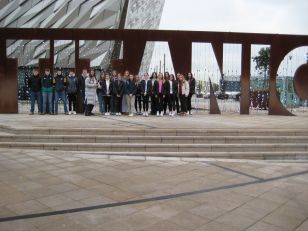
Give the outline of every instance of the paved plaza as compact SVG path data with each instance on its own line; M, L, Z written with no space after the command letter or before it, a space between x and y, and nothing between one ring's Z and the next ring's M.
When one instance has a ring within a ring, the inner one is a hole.
M180 161L176 159L153 158L146 161L135 159L114 158L108 159L99 155L53 151L13 150L0 150L0 230L32 230L116 230L177 230L229 230L275 230L280 231L291 230L304 231L308 229L308 163L304 162L299 163L293 162L237 161L224 160Z
M144 230L178 231L185 230L233 231L243 230L304 231L308 230L308 160L248 160L205 158L187 158L148 156L146 159L140 156L103 155L97 152L85 151L37 150L13 148L0 148L0 231L20 231L70 230L74 231L85 230L129 231ZM268 132L272 131L299 132L306 134L308 126L308 116L286 117L259 115L245 116L229 114L211 116L202 111L192 116L171 118L167 117L107 117L103 116L85 117L81 115L73 116L45 116L21 114L11 115L0 115L0 132L2 137L15 130L15 137L20 132L40 131L58 129L60 133L67 129L66 135L73 131L88 129L93 132L116 131L122 132L144 130L157 134L161 131L181 130L191 135L194 131L235 131L239 132L251 131Z

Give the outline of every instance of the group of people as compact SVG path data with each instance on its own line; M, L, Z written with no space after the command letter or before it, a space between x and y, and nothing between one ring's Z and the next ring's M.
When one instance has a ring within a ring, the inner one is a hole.
M167 109L169 116L182 115L186 115L191 114L191 101L192 97L195 93L195 80L191 72L185 76L179 73L175 76L166 72L165 74L153 72L151 76L146 72L142 78L138 75L134 75L125 70L124 75L113 70L111 74L102 72L98 80L93 69L89 74L87 69L83 70L81 75L78 79L73 70L70 70L68 76L64 76L59 68L55 76L51 76L50 69L46 68L43 76L40 77L38 69L33 69L33 75L29 78L28 83L30 90L31 107L30 114L34 114L35 99L38 105L38 112L41 114L58 114L58 107L60 99L63 101L65 114L76 114L77 100L77 95L80 94L80 98L82 102L84 114L88 116L94 115L93 110L97 98L100 113L107 116L112 115L119 116L123 114L130 116L138 115L149 116L149 114L159 116L167 115ZM53 96L55 106L53 111ZM67 97L68 99L68 109L67 106Z

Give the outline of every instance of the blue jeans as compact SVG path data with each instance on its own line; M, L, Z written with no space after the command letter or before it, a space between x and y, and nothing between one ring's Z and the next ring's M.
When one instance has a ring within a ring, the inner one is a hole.
M52 113L52 99L53 93L51 92L44 92L42 93L43 99L43 113L46 113L46 106L48 100L49 112L50 113Z
M99 109L100 113L104 113L105 111L104 98L101 92L97 94L98 98L99 105Z
M58 106L60 98L61 98L62 101L64 105L64 112L66 113L68 112L67 107L67 103L66 94L64 90L60 92L55 91L55 113L58 113Z
M37 105L39 114L41 111L41 92L35 92L31 91L30 93L31 107L30 112L32 113L34 112L35 100L37 100Z

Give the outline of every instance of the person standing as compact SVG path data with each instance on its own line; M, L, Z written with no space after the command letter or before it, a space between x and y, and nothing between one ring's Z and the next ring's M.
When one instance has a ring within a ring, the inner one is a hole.
M165 72L164 75L164 83L165 95L163 105L164 115L166 115L166 113L169 101L169 94L170 88L169 79L170 77L169 72Z
M105 106L103 93L102 88L103 83L105 79L105 75L102 71L101 73L100 78L98 81L97 96L99 105L99 109L100 113L104 115L105 113Z
M151 115L155 115L157 112L157 105L154 89L155 83L157 80L157 73L155 72L153 72L151 78L150 77L151 81L151 90L150 88L151 96Z
M163 74L159 72L157 80L154 84L154 92L156 101L157 109L157 116L163 116L163 103L165 95L164 86Z
M30 90L30 96L31 104L30 115L34 115L35 99L37 102L38 113L41 114L41 79L39 75L39 72L37 68L35 68L34 67L32 76L30 77L28 81L28 85Z
M135 99L135 110L137 115L142 115L141 110L141 83L139 75L135 75L136 92Z
M111 95L113 95L113 83L110 78L110 75L108 73L105 75L105 79L101 82L102 89L101 89L103 97L104 97L104 101L105 115L108 116L110 115L111 105Z
M178 93L181 106L181 115L187 115L187 98L189 94L189 83L187 82L182 74L180 74L178 84Z
M96 91L98 84L95 75L91 74L86 78L85 83L85 101L86 103L85 116L90 116L94 115L92 112L93 109L96 102Z
M179 97L177 93L175 101L176 105L177 114L180 114L180 110L179 99ZM179 73L177 73L175 81L178 86L179 79L181 74Z
M67 92L69 104L69 114L73 114L76 115L77 99L78 81L73 70L70 70L69 75L67 79Z
M111 108L111 114L114 115L115 115L115 98L114 94L111 94L110 102ZM112 71L111 80L112 84L114 84L114 83L117 79L117 71L115 70Z
M196 83L195 79L192 74L193 73L188 73L188 77L189 89L190 89L189 94L187 98L187 108L189 115L192 115L191 110L191 103L192 97L195 93L195 87Z
M57 74L53 79L53 83L55 87L55 115L59 114L58 113L59 101L61 98L62 102L63 102L65 115L68 115L67 104L66 94L65 90L67 83L67 78L62 75L62 73L61 69L59 69L57 70Z
M127 101L128 103L127 95L128 95L126 91L126 87L125 87L124 88L122 103L122 113L124 114L128 114L128 108ZM124 81L124 86L127 86L125 85L127 84L129 77L129 72L127 69L124 73L124 75L122 79L123 83Z
M89 75L87 69L83 69L82 72L81 76L80 76L78 84L81 97L83 108L83 112L85 112L86 103L85 102L85 81L86 79Z
M49 68L45 68L45 72L44 75L41 80L42 89L43 103L43 113L41 114L45 115L46 113L47 101L48 103L48 107L50 116L51 115L53 115L52 108L53 87L53 78L50 73L50 69Z
M123 95L124 91L124 84L122 80L121 79L121 73L118 73L117 79L114 83L113 90L112 92L114 96L115 100L115 106L116 116L121 116L122 102Z
M127 99L128 113L130 117L133 116L133 112L135 103L135 97L137 89L136 83L135 82L134 77L131 73L129 76L129 78L125 86L127 95Z
M169 100L168 104L169 110L169 114L170 116L174 116L176 113L176 103L175 103L178 90L178 86L176 80L175 82L175 78L173 74L171 74L169 80Z
M149 98L151 94L152 85L152 81L150 80L149 79L149 74L147 73L144 74L144 79L142 80L140 86L141 84L141 94L143 102L143 116L148 116L149 102Z

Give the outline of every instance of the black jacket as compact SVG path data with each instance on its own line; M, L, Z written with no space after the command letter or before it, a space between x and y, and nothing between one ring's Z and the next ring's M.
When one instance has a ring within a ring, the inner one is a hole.
M114 95L118 95L123 96L124 92L124 85L123 81L119 80L115 80L117 81L114 81L113 88L113 93Z
M42 87L41 80L41 79L39 75L35 76L33 74L28 80L28 85L31 91L36 92L42 91L41 90L41 85Z
M172 95L177 95L178 89L178 83L176 81L172 81ZM165 93L166 95L170 95L170 87L171 89L170 81L165 81L164 86L165 84L165 89L164 87Z
M152 91L152 82L151 80L147 80L146 82L146 80L142 80L140 84L141 94L144 95L145 91L145 86L147 81L147 88L146 93L147 95L151 95Z
M85 79L87 78L85 78L81 75L78 80L80 80L78 82L79 90L83 92L85 91Z
M136 84L136 94L137 96L141 96L142 91L141 86L141 82L137 83Z
M189 94L190 93L191 94L195 94L195 87L196 83L195 78L190 78L192 79L188 79L190 90Z
M104 81L101 81L101 85L102 87L101 89L102 95L107 96L107 87L106 80L102 80ZM110 82L109 87L109 92L108 96L113 94L114 88L114 83L111 79L109 82Z
M53 77L50 75L44 75L41 79L41 81L42 87L46 88L50 88L53 87Z
M153 94L156 96L159 94L159 81L158 80L154 82ZM164 83L163 81L162 88L162 94L165 95L165 88Z

